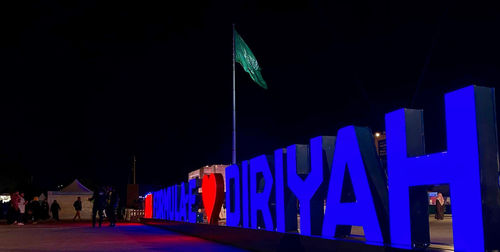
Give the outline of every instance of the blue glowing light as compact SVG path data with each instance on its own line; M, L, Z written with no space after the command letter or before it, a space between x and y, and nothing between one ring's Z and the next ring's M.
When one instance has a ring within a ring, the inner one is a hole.
M165 189L161 189L161 190L154 192L153 193L153 217L157 219L164 219L166 218L165 211L166 206Z
M243 202L242 201L243 222L243 227L245 228L249 228L250 226L250 207L249 202L250 204L249 189L249 162L245 160L245 161L242 162L242 172L241 176L242 192L242 196Z
M175 199L175 186L171 186L167 188L167 220L175 220L175 209L174 205Z
M250 203L251 201L250 212L251 228L258 229L258 223L257 214L260 210L263 218L263 223L264 227L259 227L270 231L274 230L274 224L271 212L270 206L270 202L271 194L273 186L273 177L269 166L268 159L265 155L261 155L250 160ZM262 192L258 192L258 183L262 181L257 181L257 175L261 172L263 179L264 183L264 187Z
M450 192L453 197L453 213L452 217L454 249L458 251L485 251L484 242L481 196L480 162L481 158L478 154L478 129L476 123L477 114L476 113L476 91L478 87L470 86L445 95L445 104L447 139L447 152L415 156L412 152L415 147L411 145L415 138L423 137L423 135L415 135L414 127L421 127L421 125L413 125L408 122L412 121L421 120L422 113L414 113L414 110L402 109L393 112L386 115L386 127L388 168L391 241L395 244L411 248L412 242L409 188L413 186L441 184L449 184ZM423 148L423 141L418 141L417 147Z
M181 214L180 213L180 185L174 185L174 198L173 196L174 206L175 218L173 218L177 221L180 221Z
M297 232L297 198L300 204L300 230L302 235L321 235L328 238L349 235L351 226L362 226L368 242L408 248L430 245L428 221L428 197L426 185L448 184L453 198L453 238L455 251L477 251L499 249L500 209L497 202L500 197L497 136L494 89L470 86L445 95L447 151L426 155L423 130L423 114L421 110L402 109L386 114L387 175L381 167L376 152L372 133L369 129L351 126L340 129L337 137L319 137L311 139L310 145L292 145L285 149L277 149L272 156L261 155L248 161L243 161L240 167L233 165L226 168L226 205L227 225L282 232ZM186 184L176 185L152 192L152 217L157 219L196 222L199 180L193 179ZM327 206L323 214L323 202L325 198Z
M190 223L196 223L196 219L197 211L194 206L196 203L198 195L197 179L191 179L190 181L189 179L188 199L188 219Z
M287 160L284 160L284 149L281 148L276 150L275 151L274 159L275 163L275 176L276 216L276 231L280 232L295 231L297 230L297 224L293 227L287 227L286 209L285 207L287 204L291 193L288 187L288 184L286 180L287 174L284 168L284 162ZM292 212L287 214L295 215L295 219L294 221L296 224L296 209ZM296 205L293 201L292 203Z
M362 226L365 234L366 241L383 243L383 238L367 176L364 162L356 134L356 130L354 126L349 126L339 130L337 136L329 187L326 205L322 236L333 237L337 226L342 225L349 225ZM341 198L344 179L346 168L349 172L356 199L356 202L341 202Z
M226 197L226 226L234 226L236 227L240 225L241 215L241 195L240 174L238 165L233 165L226 167L225 171ZM233 183L230 182L233 181Z
M184 182L183 181L180 185L180 196L179 215L180 215L179 218L180 221L188 221L188 204L189 198L187 192L188 194L188 184Z
M324 169L328 169L323 162L322 137L319 137L311 139L311 147L304 145L294 145L287 147L287 175L288 185L290 189L298 198L300 206L300 233L304 235L309 235L313 234L318 235L321 233L320 225L311 233L311 226L313 222L311 220L311 201L321 185L323 180ZM299 170L309 170L306 179L302 179L297 173L297 167L300 165L304 166ZM319 207L321 211L315 211L322 215L323 211L323 201L321 198L314 207ZM309 153L309 149L311 149L311 153Z

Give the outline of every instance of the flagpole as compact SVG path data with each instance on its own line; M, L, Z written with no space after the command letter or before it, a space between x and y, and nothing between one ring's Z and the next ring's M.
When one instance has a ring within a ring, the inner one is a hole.
M233 22L232 27L233 27L232 40L232 46L233 48L232 53L232 57L233 77L233 90L232 88L233 94L233 111L232 109L233 117L233 121L232 142L232 164L236 164L237 160L236 159L236 96L235 69L235 25Z

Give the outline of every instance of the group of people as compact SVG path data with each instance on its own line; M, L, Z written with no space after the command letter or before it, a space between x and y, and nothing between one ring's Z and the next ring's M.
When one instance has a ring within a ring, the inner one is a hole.
M38 197L34 197L31 201L25 201L24 193L17 191L11 194L11 199L7 217L8 223L19 225L23 225L28 222L35 224L40 220L46 220L50 218L49 212L50 212L53 220L59 221L59 214L61 207L55 199L49 207L47 200L39 201ZM93 203L92 212L92 227L96 227L97 217L98 215L98 226L101 227L105 215L108 219L111 227L115 227L117 220L118 208L120 199L118 193L115 188L109 186L105 187L99 187L94 193L92 197L87 199ZM73 206L75 213L73 221L81 220L81 212L83 208L81 197L77 197L76 201L74 201Z
M117 214L119 202L119 197L118 193L115 188L109 186L107 187L100 187L99 189L95 190L93 196L88 201L93 201L92 216L92 227L95 227L96 223L96 214L99 217L98 222L98 226L101 227L104 216L104 211L110 222L110 227L114 227L116 224ZM78 211L75 215L80 215Z
M11 194L11 199L9 208L7 214L7 219L8 223L12 224L23 225L28 222L35 224L40 220L46 220L50 218L49 209L52 213L52 218L57 221L59 220L58 215L60 208L59 204L55 200L50 207L50 209L47 200L39 201L38 197L34 197L31 201L26 201L24 193L17 191Z

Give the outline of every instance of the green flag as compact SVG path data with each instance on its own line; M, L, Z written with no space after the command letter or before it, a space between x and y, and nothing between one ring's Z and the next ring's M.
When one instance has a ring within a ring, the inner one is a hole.
M235 56L235 61L241 64L245 71L249 74L253 81L266 90L268 88L266 83L261 74L261 70L256 59L254 55L248 46L237 32L238 31L234 30Z

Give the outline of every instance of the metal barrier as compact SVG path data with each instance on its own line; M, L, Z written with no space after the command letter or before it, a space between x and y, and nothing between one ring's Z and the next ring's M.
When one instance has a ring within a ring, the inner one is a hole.
M135 209L131 209L127 208L125 210L125 221L135 222L139 222L141 217L142 219L144 216L144 210Z

